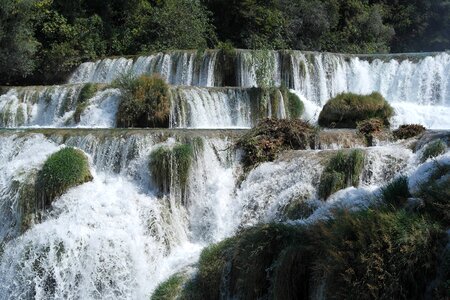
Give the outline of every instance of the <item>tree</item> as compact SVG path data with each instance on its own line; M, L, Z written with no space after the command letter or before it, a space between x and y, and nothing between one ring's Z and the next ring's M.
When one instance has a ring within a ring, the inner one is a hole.
M34 70L36 65L33 58L37 49L38 43L33 35L33 29L31 21L32 11L32 0L0 0L0 76L5 84L17 77L24 77L29 74Z

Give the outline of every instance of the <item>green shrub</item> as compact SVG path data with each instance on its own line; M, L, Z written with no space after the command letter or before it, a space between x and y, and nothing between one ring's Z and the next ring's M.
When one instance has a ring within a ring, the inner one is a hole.
M170 192L171 186L171 182L175 183L182 191L184 193L189 177L189 173L194 154L192 145L188 144L178 144L171 149L167 147L159 147L150 154L149 163L149 170L152 176L153 181L161 193L166 193Z
M67 191L68 189L92 180L93 178L90 172L88 160L85 154L80 150L70 147L66 147L51 155L45 162L37 177L36 188L38 201L40 202L38 206L41 209L49 207L54 199Z
M364 165L365 156L363 150L354 150L348 153L340 151L330 159L321 177L318 190L319 198L326 199L333 193L341 189L351 186L358 187L360 178Z
M396 139L406 139L414 137L419 135L426 131L426 129L424 126L417 124L408 124L406 125L401 125L398 129L393 131L393 134Z
M151 300L174 300L178 298L181 294L183 286L186 280L186 276L179 274L175 274L165 281L159 285L151 297Z
M427 146L423 152L421 159L421 163L426 161L430 158L434 158L446 152L446 144L441 140L436 140Z
M244 166L248 169L260 163L268 161L273 161L280 152L284 150L295 149L306 149L313 144L316 131L311 125L306 122L297 119L293 120L264 119L259 124L244 135L237 141L236 146L244 151L243 162Z
M404 176L400 176L392 181L382 188L382 196L383 202L395 208L401 208L406 203L407 199L411 196L409 192L408 185L408 177Z
M233 45L232 42L228 41L224 42L219 42L217 46L217 50L218 48L222 53L224 55L229 57L233 57L236 56L236 50Z
M319 223L308 230L315 250L318 254L313 262L314 278L323 278L326 284L325 299L417 299L424 295L429 280L434 278L438 255L442 246L441 241L445 234L437 225L419 216L400 211L380 211L368 210L355 213L345 211L338 213L333 220Z
M169 87L165 81L157 75L148 76L146 75L136 78L129 75L124 75L112 84L122 89L122 93L117 116L117 127L149 127L153 128L158 127L169 128L170 104L170 96Z
M324 127L345 128L356 128L358 122L359 122L373 118L381 119L384 125L389 125L389 119L394 115L394 110L380 93L375 92L369 95L359 95L351 93L343 93L338 95L334 98L330 99L325 105L319 116L319 125Z
M87 107L89 105L88 100L93 97L98 90L98 86L96 84L90 83L86 83L82 88L79 94L76 109L73 117L75 122L79 124L81 115Z

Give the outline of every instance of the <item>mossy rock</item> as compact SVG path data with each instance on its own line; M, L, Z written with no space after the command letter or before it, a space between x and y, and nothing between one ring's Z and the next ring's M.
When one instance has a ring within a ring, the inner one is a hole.
M291 119L299 119L302 115L304 112L304 104L298 96L294 93L293 93L287 88L283 86L280 89L281 92L285 101L285 107L287 114L287 116Z
M316 132L315 128L306 122L298 119L292 120L264 119L259 124L244 135L237 141L236 148L244 150L243 164L245 168L250 169L260 163L268 161L273 161L279 153L285 150L295 150L313 148L315 140Z
M179 144L171 148L165 146L159 147L150 154L149 163L149 170L152 176L154 182L159 191L163 194L169 193L171 189L171 184L174 183L184 192L186 188L189 177L190 170L194 155L194 147L190 144Z
M397 129L393 131L393 136L397 139L407 139L418 136L425 132L426 128L424 126L417 124L405 124L407 125L402 125Z
M181 295L183 288L183 286L187 280L187 276L183 274L175 274L165 281L158 286L154 292L150 299L153 300L173 300L178 299Z
M327 199L332 194L340 190L351 186L358 187L360 178L364 165L365 155L362 150L353 150L347 153L340 151L330 159L321 177L318 190L319 197L322 199Z
M359 122L373 118L381 119L384 125L389 125L389 119L394 115L394 110L380 93L375 92L369 95L359 95L351 93L343 93L338 95L334 98L330 99L325 105L319 116L319 125L324 127L339 128L356 128L358 122Z
M88 159L82 151L71 147L66 147L51 155L45 162L42 168L37 175L36 190L39 203L38 208L43 209L48 208L55 198L63 194L69 189L92 180L93 178L90 172Z
M129 127L152 128L169 128L170 106L170 94L169 87L162 77L155 75L149 76L143 75L137 78L130 76L124 76L113 82L113 86L120 88L122 91L117 116L117 127L127 128Z
M446 144L441 140L436 140L428 145L423 152L421 159L421 162L424 162L431 158L434 158L446 152L447 148Z
M312 215L317 208L316 204L311 202L304 199L297 199L292 201L287 205L285 206L282 213L285 218L292 220L305 219Z

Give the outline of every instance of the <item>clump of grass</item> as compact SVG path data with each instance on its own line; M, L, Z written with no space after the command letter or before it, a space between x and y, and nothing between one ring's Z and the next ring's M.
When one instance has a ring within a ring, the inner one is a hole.
M393 134L396 139L406 139L414 137L419 135L425 132L426 130L427 129L423 126L418 124L405 124L407 125L402 125L397 129L393 131Z
M149 165L149 169L155 184L161 193L166 193L170 192L172 182L178 185L184 193L189 178L189 174L194 154L192 144L178 144L172 148L164 147L159 147L150 154Z
M306 149L313 144L316 131L309 123L297 119L294 120L265 119L238 140L236 146L244 151L243 162L244 166L249 169L260 163L268 161L273 161L281 151L292 149L294 150L301 149Z
M433 142L427 146L423 152L421 159L422 163L426 161L430 158L434 158L446 152L447 148L446 144L441 140L440 139Z
M186 276L179 274L175 274L165 281L159 285L151 297L151 300L175 300L180 296L182 291L183 285L186 281Z
M112 85L121 89L122 91L117 117L117 127L139 127L144 128L149 127L154 128L158 127L165 128L169 128L170 102L170 97L169 86L160 76L156 75L149 76L145 75L136 78L131 75L124 75L115 81Z
M86 83L82 88L78 96L78 99L76 108L75 112L73 116L75 122L79 124L81 115L82 114L89 104L88 100L93 97L98 90L98 86L96 84L90 83Z
M389 119L394 115L394 110L380 93L375 92L369 95L359 95L351 93L342 93L329 100L324 107L319 116L319 125L324 127L343 128L356 128L358 122L374 118L380 119L384 125L389 125Z
M341 189L351 186L358 187L360 178L364 165L365 156L363 150L354 150L348 153L340 151L330 159L321 177L318 192L320 198L327 199L332 194Z
M441 246L441 240L444 234L438 225L420 216L407 213L403 211L382 211L368 210L355 213L345 211L338 213L333 220L317 224L308 230L315 250L319 253L314 261L313 266L316 278L324 278L326 285L325 298L335 298L342 299L352 298L359 299L363 294L365 299L410 299L424 294L428 281L434 277L437 259Z
M394 208L399 208L403 207L407 200L411 195L408 188L408 178L405 176L400 176L392 181L382 188L382 198L384 203Z
M67 191L68 189L92 180L93 178L90 172L88 160L85 154L80 150L70 147L66 147L51 155L46 161L37 176L36 188L37 194L37 198L40 203L39 208L43 209L49 207L54 199Z

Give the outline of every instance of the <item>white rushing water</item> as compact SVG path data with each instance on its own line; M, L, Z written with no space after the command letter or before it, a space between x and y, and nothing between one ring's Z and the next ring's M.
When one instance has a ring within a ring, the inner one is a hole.
M435 160L430 160L420 167L419 158L423 151L412 153L409 142L363 149L366 157L359 188L348 188L333 195L325 202L317 200L317 187L325 163L337 150L312 150L287 152L276 161L262 164L250 172L241 184L237 184L241 169L227 136L199 138L155 133L129 133L120 131L104 134L100 131L82 134L73 133L68 136L60 135L55 131L45 136L41 134L5 132L0 135L0 255L0 299L118 299L146 299L161 281L195 263L202 248L209 243L219 241L235 233L239 228L273 220L284 221L283 211L292 201L303 201L310 204L315 210L308 218L288 221L303 224L330 217L333 208L342 207L359 210L377 201L377 192L381 186L400 174L413 174L410 180L418 182L428 172ZM20 225L22 221L21 208L24 200L22 190L35 180L35 176L48 156L64 146L75 146L87 153L94 180L71 189L53 202L51 210L45 213L42 219L23 232ZM153 183L153 175L148 167L150 153L160 147L172 147L181 141L197 143L184 197L174 184L168 194L160 195ZM448 159L448 153L437 159Z
M217 51L206 51L202 53L177 51L135 58L117 58L83 63L73 74L67 86L13 88L0 97L0 127L36 126L51 127L113 127L117 106L118 90L108 89L89 103L89 108L78 123L71 121L77 105L77 98L82 85L73 83L110 83L122 74L130 72L135 75L159 73L173 87L171 127L210 128L251 127L260 116L251 109L258 100L251 97L248 89L261 83L278 86L284 84L301 97L306 109L303 117L315 122L322 107L331 98L342 92L368 94L374 91L380 92L394 107L396 114L392 121L392 127L407 123L419 123L431 129L450 129L450 54L446 53L427 55L381 56L363 57L325 53L311 53L295 51L260 51L238 50L232 73L235 77L234 88L212 89L207 87L221 86L225 71L218 58L221 54ZM277 112L266 111L268 116L286 117L286 112L282 109ZM189 89L183 86L198 86Z

